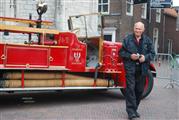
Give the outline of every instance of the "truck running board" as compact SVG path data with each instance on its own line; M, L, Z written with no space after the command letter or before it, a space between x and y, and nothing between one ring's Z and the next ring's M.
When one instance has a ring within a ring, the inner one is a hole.
M98 90L103 89L119 89L123 87L42 87L40 88L0 88L0 92L4 92L8 91L6 92L11 91L37 91L52 90L75 90L84 89L82 90L87 89L94 89Z

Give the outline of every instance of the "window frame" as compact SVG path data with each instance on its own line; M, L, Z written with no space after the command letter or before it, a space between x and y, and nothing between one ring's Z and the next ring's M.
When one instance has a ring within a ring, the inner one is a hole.
M158 43L159 37L159 29L157 28L153 28L153 41L154 47L156 54L158 51L158 47L159 47Z
M156 22L160 23L161 21L161 9L159 8L157 9L156 10Z
M146 19L147 17L147 3L144 3L144 5L143 3L141 7L142 11L141 9L142 13L141 11L141 17L142 19Z
M109 2L105 3L104 4L104 0L101 0L101 2L100 4L100 0L98 0L98 12L102 13L103 14L109 14L110 12L109 13L110 9L110 0L107 1ZM103 8L105 4L106 6L107 4L108 8L107 13L106 11L105 13ZM100 8L100 12L99 9L99 7ZM102 7L100 7L100 6L101 6Z
M126 0L126 15L131 16L133 16L133 0ZM128 10L128 5L130 5L130 13Z
M112 37L112 42L116 42L116 32L117 28L115 27L105 27L103 31L103 35L111 35Z

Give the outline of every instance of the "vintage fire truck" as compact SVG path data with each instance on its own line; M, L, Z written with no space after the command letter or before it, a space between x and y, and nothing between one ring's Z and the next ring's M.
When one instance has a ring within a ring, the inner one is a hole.
M13 18L1 17L0 18L1 21L5 21L18 22L27 24L27 23L31 25L31 27L27 27L14 25L0 24L0 32L20 34L27 34L28 41L21 43L6 43L4 42L0 43L0 92L26 91L53 90L64 90L69 89L73 90L78 89L106 90L111 89L120 89L125 96L126 79L125 78L125 71L122 59L121 58L118 53L122 45L120 42L111 42L103 40L102 34L102 22L100 22L101 25L97 24L100 21L89 17L90 20L88 20L88 16L95 14L87 14L85 15L70 16L68 23L69 23L69 29L72 31L66 32L61 32L56 30L41 28L32 27L32 26L36 26L39 22L39 20L33 20ZM155 67L151 63L150 67L149 74L146 78L145 90L142 97L146 97L151 92L153 85L153 76L155 76ZM88 22L92 22L93 26L100 34L89 35L93 33L93 30L90 31ZM45 25L51 25L52 23L48 21L40 21L40 24ZM32 41L31 35L38 35L38 41ZM80 37L79 37L81 33L85 35ZM75 25L76 22L79 25Z

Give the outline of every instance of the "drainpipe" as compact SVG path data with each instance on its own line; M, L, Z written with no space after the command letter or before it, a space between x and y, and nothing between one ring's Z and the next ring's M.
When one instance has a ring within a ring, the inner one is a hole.
M150 30L151 16L151 10L150 6L151 8L150 4L150 0L148 0L147 3L147 28L148 26L147 33L149 37L150 35Z
M165 18L166 20L165 15L164 13L163 26L163 39L162 43L163 41L162 46L162 53L166 52L165 51Z

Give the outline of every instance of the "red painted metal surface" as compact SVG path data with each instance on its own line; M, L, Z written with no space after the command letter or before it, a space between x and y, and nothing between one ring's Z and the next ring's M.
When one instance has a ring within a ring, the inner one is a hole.
M41 68L45 67L45 68L49 67L49 50L48 48L34 47L28 46L30 47L25 46L11 45L6 45L5 48L5 54L6 58L4 62L5 67L19 67L28 68L43 67Z
M21 75L21 86L23 89L25 85L24 80L24 70L22 70Z
M0 58L1 56L0 61L0 65L4 64L3 63L4 58L5 60L5 55L3 54L4 52L4 44L0 44Z
M87 68L86 66L87 48L87 44L82 42L78 40L77 36L73 33L67 32L63 32L65 33L59 33L59 36L55 35L55 39L56 45L52 44L44 45L31 44L31 45L24 44L20 45L16 44L0 44L0 53L1 57L0 64L0 68L4 68L13 69L15 68L20 70L22 69L27 69L27 70L32 68L37 69L44 69L49 70L53 67L54 68L62 67L66 68L69 72L92 72L90 73L94 75L95 69L94 67ZM99 67L99 71L97 72L102 72L105 74L111 74L112 78L113 78L115 83L119 83L114 86L116 86L125 87L126 83L125 76L125 72L124 68L123 63L118 53L120 48L122 47L121 43L114 43L105 41L103 44L102 53L101 58L102 56L102 66ZM22 70L21 83L22 89L24 86L24 71ZM65 73L63 73L62 76L62 85L64 88L65 84ZM92 86L96 87L96 83L94 80L94 85ZM63 68L61 71L64 72ZM44 39L45 41L48 39Z
M50 62L50 66L66 66L67 64L67 52L68 48L51 48L50 51L50 59L49 57Z
M147 75L144 88L144 91L146 91L147 87L148 89L149 81L149 77Z
M64 32L65 33L60 33L59 36L58 45L63 46L68 46L68 49L69 47L67 54L68 52L67 57L67 68L71 70L69 71L78 72L83 72L85 71L86 63L86 44L83 43L78 40L76 35L74 33Z
M7 69L14 68L20 68L18 69L24 68L28 69L33 68L47 68L47 69L52 66L57 67L61 66L66 67L67 63L67 53L68 47L66 46L58 46L54 47L44 46L35 46L31 45L31 46L26 45L8 44L0 44L0 57L1 55L0 64L0 68L9 68Z
M103 63L101 69L102 71L112 73L120 73L121 70L120 69L121 66L120 65L122 61L121 60L119 57L119 53L118 53L120 48L121 48L122 45L119 43L114 43L105 41L103 45L103 56L102 54L103 59L102 57Z
M65 74L66 73L62 72L62 87L65 87Z
M102 66L100 70L103 72L107 73L111 73L115 83L116 83L116 86L121 86L125 88L126 86L125 70L124 67L123 62L120 56L119 55L119 50L121 49L122 45L122 43L114 43L106 41L105 41L103 45L103 62Z
M56 45L52 44L46 45L36 45L32 44L30 45L22 44L24 45L12 44L0 44L0 56L1 54L0 67L2 68L6 68L11 69L16 68L20 70L21 69L27 69L27 70L32 68L37 69L42 69L42 71L45 67L47 71L49 69L52 67L59 68L57 67L62 67L62 66L68 70L68 72L91 72L91 74L94 74L95 70L95 68L87 68L86 65L87 48L87 44L82 42L78 40L77 36L73 33L67 32L63 32L65 33L59 33L59 36L55 35L55 40L53 40L57 43ZM102 56L101 54L102 60L102 66L99 67L99 72L110 74L111 74L112 78L117 82L116 86L125 87L126 83L125 76L125 72L124 68L123 63L118 53L120 48L122 47L121 43L116 43L108 42L104 41L102 48ZM65 73L63 73L62 76L62 86L65 86ZM22 70L22 77L21 82L23 88L24 86L24 75ZM95 88L96 84L94 81L94 86ZM64 72L63 68L61 71Z

